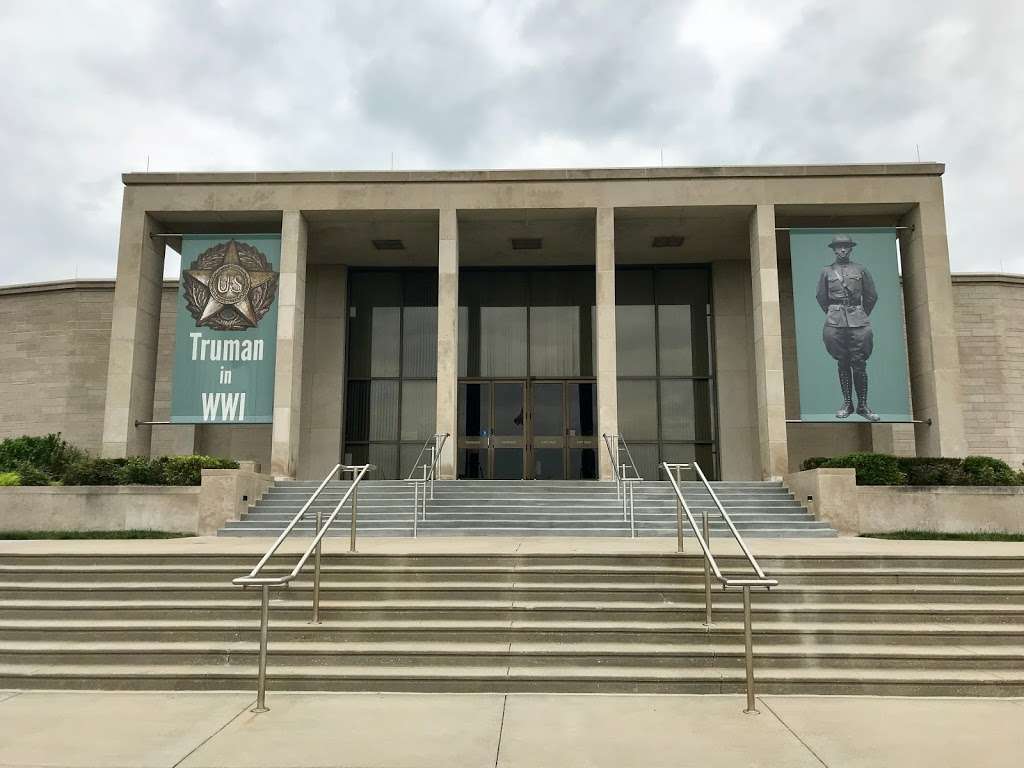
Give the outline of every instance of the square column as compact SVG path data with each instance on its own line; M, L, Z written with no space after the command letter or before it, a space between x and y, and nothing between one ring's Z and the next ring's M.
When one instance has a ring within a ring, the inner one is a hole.
M944 208L940 189L939 200L919 203L901 222L914 228L900 231L900 247L903 278L911 391L915 420L932 420L932 424L914 424L917 456L961 457L968 453L963 418L959 355L949 264Z
M307 223L299 210L283 211L282 224L280 276L278 294L278 314L271 455L271 472L276 479L296 478L300 439L300 415L302 388L302 371L308 229Z
M761 477L765 479L779 479L789 471L786 425L781 323L774 205L757 205L751 217L749 226L754 337L754 374L757 396L757 419Z
M146 426L135 427L135 421L153 421L153 413L164 260L164 241L149 235L163 231L147 213L134 207L126 191L119 238L117 275L113 304L101 454L110 458L150 454L152 427Z
M437 343L436 433L449 433L439 460L437 476L441 479L455 479L457 475L456 451L458 375L458 354L459 264L457 211L453 209L441 209L439 213Z
M314 265L307 270L305 319L303 348L311 353L303 356L301 431L298 479L319 480L341 460L343 420L346 374L345 363L348 313L347 294L348 266L332 265Z
M614 479L613 464L603 438L604 434L614 435L618 433L617 406L616 316L614 208L600 208L596 210L595 253L596 274L595 278L596 327L595 331L597 343L595 366L597 375L599 476L602 480Z

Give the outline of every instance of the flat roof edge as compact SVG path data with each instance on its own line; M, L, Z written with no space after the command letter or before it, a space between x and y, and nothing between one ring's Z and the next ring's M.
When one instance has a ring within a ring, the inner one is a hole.
M384 171L304 171L270 172L130 172L121 174L124 185L327 183L464 183L526 181L587 181L731 178L782 178L857 176L938 176L944 174L944 163L925 162L921 163L729 166L544 169Z

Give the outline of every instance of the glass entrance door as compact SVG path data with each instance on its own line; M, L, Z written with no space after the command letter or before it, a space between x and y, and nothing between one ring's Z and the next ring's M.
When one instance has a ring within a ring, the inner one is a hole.
M547 381L495 380L491 381L462 381L459 385L458 477L466 479L596 479L598 459L596 385L593 381L563 380Z
M525 381L486 381L482 382L460 382L458 390L458 478L463 479L524 479L526 442Z

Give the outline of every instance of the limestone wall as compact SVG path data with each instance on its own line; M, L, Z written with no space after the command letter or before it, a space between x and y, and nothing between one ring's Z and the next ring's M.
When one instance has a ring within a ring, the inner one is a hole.
M998 456L1018 468L1024 461L1024 276L963 274L954 276L955 319L959 344L967 439L972 453Z

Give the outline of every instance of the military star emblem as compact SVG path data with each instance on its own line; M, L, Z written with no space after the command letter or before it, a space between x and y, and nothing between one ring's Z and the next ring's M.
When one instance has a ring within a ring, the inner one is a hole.
M276 292L277 273L273 271L265 255L252 246L232 240L205 251L184 273L186 282L186 301L198 327L205 325L218 330L240 330L250 327L255 327L271 306Z

